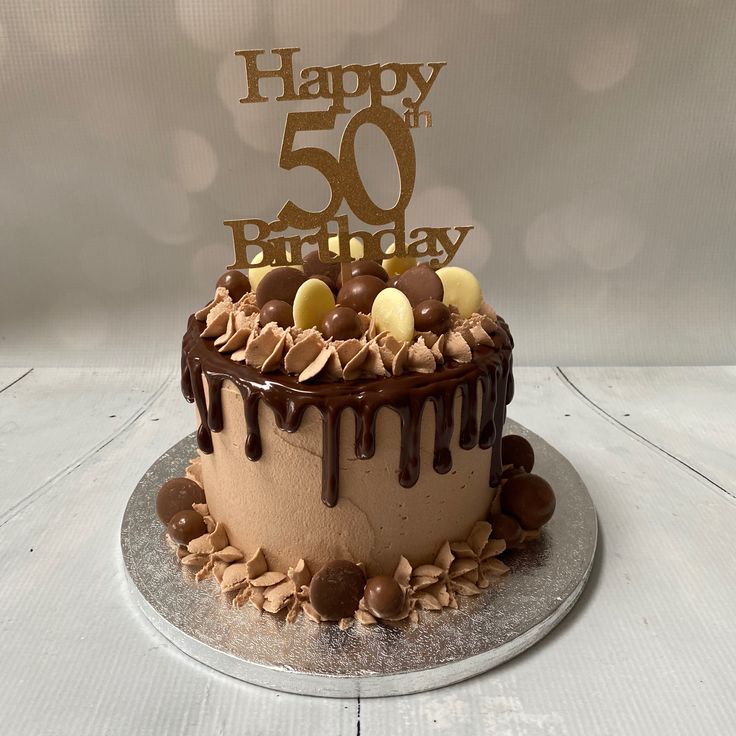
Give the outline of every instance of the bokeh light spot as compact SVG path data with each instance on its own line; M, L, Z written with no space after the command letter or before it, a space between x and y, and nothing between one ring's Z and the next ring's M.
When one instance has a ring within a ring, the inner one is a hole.
M218 167L217 156L213 147L204 137L193 131L182 129L174 132L172 139L172 157L174 170L178 179L185 191L190 192L196 192L205 190L212 184L216 176Z
M637 57L639 46L639 35L633 28L600 27L588 31L573 48L569 63L571 78L582 89L589 92L598 92L609 88L620 82L631 72Z

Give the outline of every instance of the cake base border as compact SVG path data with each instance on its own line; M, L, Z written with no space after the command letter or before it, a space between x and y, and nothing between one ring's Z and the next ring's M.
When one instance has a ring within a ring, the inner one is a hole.
M197 583L192 572L181 567L154 510L156 494L164 480L182 474L196 452L195 434L187 436L158 458L140 480L127 503L121 526L121 551L131 594L149 622L176 647L204 665L244 681L279 691L325 697L382 697L426 691L459 682L489 670L517 656L549 633L575 605L591 573L597 544L597 520L594 504L576 470L556 449L520 425L508 419L504 433L525 435L536 449L535 471L547 479L556 491L558 510L537 541L503 556L512 570L477 597L459 597L459 610L419 611L420 624L362 626L358 622L345 632L333 624L316 624L302 615L291 625L281 616L258 612L254 607L233 608L213 581Z

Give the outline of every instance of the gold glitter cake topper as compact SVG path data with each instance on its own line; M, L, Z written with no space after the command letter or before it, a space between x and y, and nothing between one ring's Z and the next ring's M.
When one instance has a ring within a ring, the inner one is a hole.
M288 112L279 159L279 166L287 171L303 165L315 169L327 180L331 194L329 202L319 211L306 210L291 200L287 201L272 222L256 218L227 220L223 223L232 230L235 261L229 268L236 269L302 264L302 247L316 243L321 261L335 261L345 264L353 260L349 241L355 237L363 243L363 258L380 261L389 254L395 257L429 258L428 264L435 268L446 266L452 259L472 226L434 227L416 227L406 233L405 212L413 193L416 176L416 157L410 129L433 126L431 113L421 108L446 62L413 63L359 64L306 67L295 75L294 58L299 48L276 48L270 52L281 59L277 65L269 66L258 62L265 50L236 51L235 55L244 59L247 94L240 103L262 103L270 100L261 93L261 79L280 79L282 93L275 97L275 101L329 100L331 105L324 111ZM357 166L355 144L358 129L367 124L373 124L383 133L392 151L399 175L400 192L394 205L385 209L379 206L366 191ZM297 133L334 130L339 116L352 113L346 103L365 95L369 96L370 104L352 114L344 128L337 158L322 148L310 146L294 147ZM348 215L339 213L343 203L361 223L381 229L351 229ZM402 114L384 104L384 99L404 94ZM337 235L338 254L330 249L330 238ZM248 247L258 248L255 258L248 260ZM305 236L292 231L309 231Z

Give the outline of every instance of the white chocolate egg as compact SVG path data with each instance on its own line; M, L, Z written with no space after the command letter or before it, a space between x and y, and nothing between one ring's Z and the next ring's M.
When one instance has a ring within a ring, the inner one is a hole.
M296 328L306 329L320 326L327 313L335 307L335 301L333 293L327 285L319 279L308 279L299 287L294 298L293 309L294 324Z
M371 312L378 333L387 331L399 341L410 342L414 337L414 320L413 309L409 300L404 293L397 289L388 287L379 292L374 301Z
M364 250L362 241L357 238L351 238L349 244L351 257L356 260L364 258ZM338 255L340 254L339 245L339 239L337 235L329 237L328 242L328 249L332 252Z
M460 267L451 266L438 269L436 273L443 283L444 291L443 302L449 306L454 305L458 310L461 317L466 318L479 310L482 300L481 287L477 278L469 271Z
M389 278L401 274L407 270L417 265L417 260L414 256L398 257L389 255L395 251L395 244L390 244L386 251L387 258L383 259L382 266L388 274Z

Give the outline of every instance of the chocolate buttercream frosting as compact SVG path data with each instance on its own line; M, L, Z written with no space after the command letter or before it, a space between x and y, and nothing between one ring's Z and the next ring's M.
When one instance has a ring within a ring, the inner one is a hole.
M499 317L487 344L476 344L470 356L458 356L463 362L448 357L430 373L408 372L393 376L326 383L301 383L296 376L262 372L253 366L238 364L219 351L213 340L202 337L206 315L191 315L183 340L182 363L182 391L187 400L196 404L201 421L197 434L199 449L206 454L213 453L212 434L223 430L223 416L220 392L225 381L229 380L237 387L243 399L247 432L244 451L250 461L257 461L262 453L258 415L261 400L273 411L277 427L288 432L297 432L306 409L312 405L321 413L323 430L323 456L322 501L331 508L339 500L339 428L347 409L352 411L356 424L355 455L362 460L374 455L376 419L379 409L386 407L396 412L401 419L401 442L397 477L403 487L412 487L420 475L419 451L421 418L428 403L434 406L436 415L433 468L438 474L448 473L452 467L450 443L454 431L459 431L459 447L469 450L477 445L492 452L490 487L498 486L501 476L501 433L506 414L506 406L513 399L512 340L507 324ZM453 411L455 395L459 391L462 399L460 428L455 429ZM422 356L414 354L418 366Z

